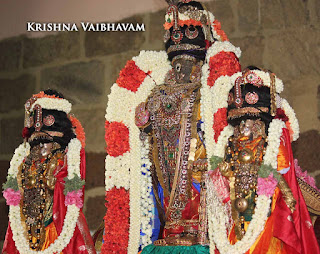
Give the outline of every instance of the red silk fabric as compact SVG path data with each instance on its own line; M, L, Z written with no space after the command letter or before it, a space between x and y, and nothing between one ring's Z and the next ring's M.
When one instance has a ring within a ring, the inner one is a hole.
M275 210L274 236L280 239L298 253L305 254L310 253L315 254L320 253L318 244L314 232L309 213L308 211L296 178L294 166L293 157L290 141L290 135L288 129L283 129L283 137L287 148L290 165L290 169L287 173L283 175L289 186L297 203L296 205L296 209L292 214L282 198L278 199Z

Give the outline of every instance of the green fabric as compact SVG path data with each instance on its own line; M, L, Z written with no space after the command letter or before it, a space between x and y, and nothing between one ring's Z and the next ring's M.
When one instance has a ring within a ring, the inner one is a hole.
M17 179L16 177L12 178L13 177L9 177L8 176L7 181L6 183L3 183L3 190L5 190L9 188L14 189L12 190L17 191L19 190L18 185Z
M52 216L49 220L45 221L44 226L46 227L50 225L51 223L52 221L53 223L53 219Z
M194 254L209 254L209 246L196 245L190 246L160 246L148 245L143 249L141 254L169 254L167 253L174 254L189 254L187 253Z

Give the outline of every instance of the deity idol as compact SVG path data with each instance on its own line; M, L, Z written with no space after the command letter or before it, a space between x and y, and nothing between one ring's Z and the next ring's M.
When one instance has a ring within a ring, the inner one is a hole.
M220 253L319 253L319 249L309 214L297 180L291 147L291 142L299 137L299 126L293 110L285 99L279 96L283 89L283 82L272 73L255 67L248 67L245 71L231 75L229 86L221 86L217 84L213 98L224 102L217 106L218 110L227 109L227 117L229 125L224 128L214 146L214 155L211 160L212 169L216 168L207 180L208 219L212 229L209 233L212 243Z
M23 130L24 143L17 148L11 162L3 193L7 203L10 207L9 212L9 223L2 253L6 254L43 253L49 254L54 253L62 253L66 254L75 253L96 253L85 218L82 212L85 176L85 134L79 121L70 113L72 105L58 92L48 89L32 96L25 104L25 126Z
M164 27L166 31L164 37L166 51L157 52L151 51L142 51L139 56L129 61L112 87L106 112L106 133L105 137L107 145L106 170L106 214L102 253L136 253L143 248L143 253L150 253L158 250L163 252L182 251L189 253L196 251L209 252L207 232L206 209L206 200L204 181L208 165L208 160L213 154L213 150L206 144L214 142L214 135L218 136L222 126L216 126L213 131L213 105L212 98L213 84L217 82L224 83L228 77L240 70L239 58L241 51L229 42L218 21L199 2L187 0L169 2L169 7L166 14ZM218 112L216 118L226 118L226 112Z

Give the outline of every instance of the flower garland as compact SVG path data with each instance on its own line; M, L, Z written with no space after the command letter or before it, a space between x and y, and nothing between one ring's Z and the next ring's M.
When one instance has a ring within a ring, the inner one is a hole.
M263 229L269 213L271 200L267 196L263 195L258 196L256 203L256 207L250 223L246 232L246 233L241 241L237 241L234 245L231 245L228 239L227 224L229 219L226 215L224 210L224 206L217 196L213 185L211 181L207 181L208 190L208 209L209 227L210 249L210 253L215 253L214 248L212 247L216 246L221 254L245 253L253 244L261 233Z
M72 106L72 105L68 100L60 98L56 98L42 97L43 98L38 98L35 103L31 106L31 111L34 109L35 105L39 105L43 108L50 110L56 110L66 112L64 113L69 114L71 110Z
M281 135L282 137L283 129L287 127L286 126L284 122L278 119L273 119L269 126L268 133L268 145L267 145L265 154L263 158L264 160L264 164L272 166L272 168L276 170L277 168L277 156L279 151L280 141Z
M290 136L291 141L296 141L299 137L300 130L299 129L299 124L295 113L293 109L289 104L286 99L282 98L281 101L281 107L284 111L289 120L291 131L292 129L292 132Z
M163 83L166 74L171 68L170 62L167 59L167 55L165 51L158 52L150 51L141 51L139 56L132 59L121 72L117 81L120 85L116 83L112 86L108 106L106 110L106 117L107 125L106 140L108 147L117 146L121 139L113 138L108 133L108 127L114 124L120 124L128 129L129 133L128 137L129 146L126 152L107 155L106 160L105 183L107 192L112 190L117 191L120 187L129 190L130 202L129 200L130 207L129 208L130 212L129 239L122 242L122 248L127 248L127 253L136 253L139 247L140 231L140 225L145 234L144 238L144 244L149 243L151 236L147 221L149 221L150 211L148 210L141 218L141 203L146 207L146 202L150 203L149 194L149 188L141 188L141 182L146 180L141 171L146 169L141 169L142 162L142 158L145 158L144 150L142 149L139 137L140 131L135 124L135 108L142 102L146 101L148 97L155 85ZM148 179L148 186L151 181Z
M232 86L232 82L230 86L230 77L227 75L238 71L239 66L235 65L230 66L225 71L224 66L220 72L218 65L213 71L210 66L210 61L213 61L215 57L219 54L228 53L232 52L234 56L239 58L241 54L241 50L237 48L227 41L223 42L216 41L207 51L205 64L202 67L202 74L201 81L202 85L201 90L201 98L200 105L201 115L203 122L201 127L205 134L206 146L206 150L208 158L211 158L215 153L215 141L214 143L215 132L213 128L214 124L214 115L218 110L219 106L216 102L217 98L213 96L217 93L216 88L216 84L218 84L218 89L228 89L224 86L229 87L226 99ZM214 85L212 85L210 75L213 72L219 72L221 76L216 81ZM208 166L210 171L210 163Z
M141 175L140 182L141 186L141 197L140 201L141 203L140 207L141 227L141 245L142 249L153 242L151 240L152 232L151 222L152 218L152 211L153 199L151 194L152 188L152 182L150 168L152 164L149 159L149 143L145 141L141 145Z
M127 253L127 245L129 238L129 222L128 218L130 214L129 209L129 192L123 188L118 188L120 189L113 188L106 193L106 200L108 201L106 204L107 212L104 218L105 224L105 231L103 236L104 242L101 251L103 253L116 253L123 254Z
M9 220L12 230L13 237L17 250L22 254L28 253L29 254L46 254L59 253L69 244L74 232L78 218L80 209L82 206L82 200L81 195L78 195L78 189L73 189L74 185L82 188L83 183L80 179L81 184L79 184L79 179L81 178L80 171L80 156L81 144L78 139L73 138L68 145L67 159L68 165L68 176L65 178L66 182L65 188L71 190L66 194L67 210L62 230L57 239L46 249L42 251L34 251L29 248L28 240L25 237L24 229L21 221L21 217L19 203L10 205L9 214ZM30 152L30 146L28 143L22 144L16 149L13 157L10 163L10 167L8 171L7 182L14 180L17 184L18 169L24 159ZM67 180L69 180L69 188L67 185ZM4 191L8 191L7 187Z

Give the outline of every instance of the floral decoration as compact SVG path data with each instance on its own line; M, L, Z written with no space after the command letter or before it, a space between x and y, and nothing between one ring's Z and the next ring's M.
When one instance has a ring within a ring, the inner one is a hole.
M8 188L3 191L3 195L6 200L7 205L11 206L18 206L20 202L21 196L20 191L15 191L14 189Z
M267 197L272 197L272 196L274 193L274 191L278 183L278 181L274 178L272 173L266 178L258 177L257 188L257 194L260 195L264 195Z
M206 146L206 150L208 158L211 158L215 153L215 132L213 126L217 126L217 130L221 128L222 124L217 123L217 121L214 121L214 114L222 107L227 107L227 100L229 92L232 86L229 76L223 76L217 77L214 86L210 78L212 70L209 65L211 60L221 53L232 52L235 54L234 58L239 58L241 55L241 50L233 45L227 41L222 42L216 41L207 51L205 63L202 67L202 74L201 81L202 85L201 90L201 99L200 103L201 115L203 122L201 127L205 134ZM225 90L225 98L222 96L214 96L217 94L221 95L220 92ZM218 69L214 71L219 72L219 68L222 66L217 66ZM224 116L220 113L216 114L221 117ZM210 171L210 163L208 169ZM236 69L234 72L238 71ZM215 92L216 88L218 90Z
M221 108L215 113L214 114L214 118L215 120L213 125L214 135L214 139L216 143L218 140L218 138L221 132L224 128L224 127L228 125L227 120L227 109L225 108Z
M35 106L35 105L39 105L43 108L50 110L56 110L66 112L64 113L69 114L71 110L72 106L72 105L69 101L65 99L59 98L54 97L54 98L49 97L45 96L47 97L42 97L37 99L35 103L33 103L31 107L31 110L32 112Z
M129 203L130 203L129 196L129 192L123 188L117 189L118 188L113 188L106 192L106 207L107 211L106 215L104 219L105 223L105 230L103 238L104 239L104 243L101 250L102 253L116 253L123 254L127 253L128 244L129 236L129 220L130 216Z
M219 37L220 37L222 41L229 41L229 40L226 34L221 28L221 24L218 20L214 20L213 22L213 26L215 31Z
M293 109L286 100L282 98L281 101L281 107L284 111L288 118L289 119L287 123L289 123L289 131L291 135L290 136L291 141L296 141L299 137L300 130L299 129L299 124L297 118Z
M28 128L26 127L24 127L22 131L22 137L25 139L30 137L30 133Z
M113 133L109 136L109 124L116 122L123 124L128 130L128 151L123 153L114 153L115 156L107 155L105 163L105 182L106 192L116 189L125 189L130 197L129 204L129 210L130 212L125 220L130 221L127 242L127 253L137 253L139 246L140 232L141 226L145 233L144 239L147 244L150 231L147 226L148 216L149 212L141 216L141 203L145 204L148 199L148 189L141 188L141 181L145 182L146 178L142 173L143 159L144 158L139 137L140 131L135 124L135 108L142 102L146 101L153 88L157 85L163 84L166 73L172 68L168 59L165 51L158 52L152 51L141 51L139 56L133 58L129 66L133 67L131 74L135 76L133 69L137 72L141 74L141 78L137 79L128 78L135 89L128 89L117 83L112 86L108 106L106 110L106 118L107 124L106 135L107 147L109 141L118 142L113 137ZM113 227L109 227L110 234L116 234L121 229ZM108 247L103 247L104 253L108 253ZM109 220L107 214L105 218L107 225ZM126 227L125 223L118 226ZM128 232L127 227L124 231ZM116 82L122 82L121 79ZM143 78L142 72L145 73ZM107 205L108 203L108 195L107 197Z
M130 150L129 141L129 130L123 123L119 122L111 122L106 121L105 126L105 138L107 145L107 149L106 147L107 153L111 156L116 157L120 155L122 155Z
M221 76L230 76L237 72L241 70L241 68L240 64L238 60L233 52L225 52L223 51L221 52L214 56L216 57L211 58L209 64L210 73L208 81L208 86L212 87L217 79Z
M82 190L76 190L78 191L74 191L68 192L66 196L65 197L65 204L66 206L71 205L76 205L80 210L83 206L83 194Z
M70 120L73 127L74 127L77 138L81 143L83 149L84 147L85 149L85 134L84 129L82 125L78 119L74 116L71 114L70 113L69 118Z
M227 226L229 222L229 219L227 215L225 206L217 196L216 192L212 183L212 181L207 181L207 185L208 213L208 217L210 245L210 253L215 253L215 248L216 246L221 254L242 253L246 253L256 240L262 231L263 229L269 213L271 200L267 196L263 195L258 196L256 203L256 207L250 223L246 232L246 233L241 241L237 241L234 245L230 244L228 237L228 233Z
M307 171L305 171L303 172L301 168L298 164L298 160L296 159L294 159L294 165L297 178L298 177L311 186L317 190L320 191L320 189L317 188L315 180L312 176L308 175Z
M74 174L73 178L70 179L67 177L64 178L65 183L64 194L66 195L70 192L81 190L84 185L85 185L85 181L81 179L82 178L77 175L78 174Z
M151 221L152 217L153 202L153 198L151 194L152 188L152 180L151 175L150 168L152 164L149 159L149 143L145 141L141 143L141 157L142 155L141 162L142 162L141 167L141 176L140 180L141 186L141 200L140 198L141 203L140 207L141 227L141 247L143 248L152 243L151 239L152 233Z
M131 61L128 61L125 67L120 73L118 78L116 82L119 86L127 89L133 92L136 92L138 88L141 84L147 75L146 73L139 69L133 60L129 60Z
M263 158L264 160L264 164L272 166L272 168L277 169L277 164L278 166L277 160L277 156L279 151L280 141L280 137L282 136L283 130L286 126L284 122L278 119L273 119L269 126L268 133L268 145L267 145L265 154Z
M279 180L280 176L277 170L277 158L283 129L293 125L293 134L292 139L297 137L299 133L299 126L293 110L286 101L277 95L277 116L272 121L269 126L268 133L268 143L262 164L258 172L258 185L256 206L254 214L245 235L243 239L232 246L228 240L227 217L225 214L225 208L223 202L218 198L214 192L210 191L210 185L208 188L209 218L210 253L214 253L213 249L216 245L220 253L245 253L255 241L262 231L270 208L270 198L273 194ZM214 126L213 131L209 134L214 136L214 141L209 151L214 151L207 154L212 160L212 164L215 165L225 157L225 149L229 137L233 134L233 130L232 126L228 125L221 130L225 123L223 116L224 111L228 106L227 102L229 92L237 78L242 76L242 72L238 72L230 76L221 76L216 79L213 86L210 90L212 94L212 99L213 103L212 110L214 114ZM264 86L270 86L270 74L262 71L254 71L256 75L260 78ZM276 90L279 94L283 89L283 84L281 80L276 78Z

